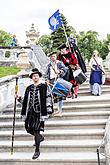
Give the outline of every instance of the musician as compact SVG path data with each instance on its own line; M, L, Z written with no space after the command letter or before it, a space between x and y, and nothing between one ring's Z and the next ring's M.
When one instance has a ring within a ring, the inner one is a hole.
M61 45L57 48L61 51L60 53L57 57L58 60L62 61L65 65L66 66L68 67L69 72L68 81L70 81L73 85L74 89L70 95L67 97L72 97L73 99L73 97L77 98L78 90L78 83L74 80L73 73L72 69L75 70L79 68L78 62L77 59L74 54L70 52L71 51L67 48L66 44L63 44Z
M65 66L62 61L57 60L57 57L56 52L51 52L49 55L50 59L50 63L47 65L46 74L46 78L49 85L54 84L58 77L62 77L62 79L65 75L67 71L66 67ZM62 107L63 103L62 101L62 97L58 97L58 96L54 94L54 100L55 104L57 101L57 109L58 109L55 113L54 111L54 116L60 116L61 118L62 114Z
M81 53L77 45L77 41L76 38L74 38L73 34L70 34L70 38L69 36L68 40L70 47L72 53L76 55L78 62L79 65L82 71L85 73L87 72L86 66L81 54Z
M47 84L44 84L40 82L40 77L41 79L42 73L36 68L34 69L32 69L32 71L29 76L32 79L34 83L28 86L26 89L23 101L22 109L21 113L22 117L26 116L25 123L25 128L28 133L34 136L35 140L35 146L36 144L35 152L32 158L33 159L35 159L39 157L40 153L39 146L40 148L40 142L44 140L44 138L40 133L40 131L44 131L44 122L46 117L47 119L48 112L48 108L51 108L53 112L53 106L50 102L50 107L47 107L47 103L49 105L50 100L51 102L51 95L47 95L48 91L47 90Z

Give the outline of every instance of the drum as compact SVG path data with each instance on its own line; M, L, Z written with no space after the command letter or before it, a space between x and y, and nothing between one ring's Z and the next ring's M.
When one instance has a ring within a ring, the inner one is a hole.
M81 85L83 83L86 81L87 77L85 74L86 73L83 73L81 69L76 69L78 70L73 71L73 76L77 83Z
M69 91L67 90L69 89L67 89L62 85L58 83L55 83L55 84L52 89L52 93L55 94L60 97L63 97L67 95Z
M72 87L72 84L69 82L61 78L58 78L54 85L52 89L52 93L56 94L60 97L67 96Z
M67 89L70 91L72 87L72 83L71 83L67 81L62 78L58 78L56 82L57 83L61 84L62 85Z

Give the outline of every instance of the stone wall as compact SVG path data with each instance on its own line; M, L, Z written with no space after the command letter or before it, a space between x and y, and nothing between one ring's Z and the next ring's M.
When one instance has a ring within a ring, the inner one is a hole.
M104 141L105 149L106 163L106 165L110 165L110 118L109 116L107 123L106 124L105 133L105 137Z

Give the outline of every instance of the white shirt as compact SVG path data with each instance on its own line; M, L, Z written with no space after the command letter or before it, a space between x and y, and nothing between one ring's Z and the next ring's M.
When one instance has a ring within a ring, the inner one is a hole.
M58 68L57 67L57 63L55 62L51 64L53 65L51 66L50 67L50 79L57 78ZM54 68L54 69L53 70L53 68ZM55 71L54 72L54 70L55 70Z
M90 59L89 65L92 69L93 67L93 65L97 65L98 62L98 66L99 64L102 69L103 70L104 70L103 65L103 61L101 57L94 58L96 59L96 61L95 61L93 57ZM97 61L97 63L95 62Z

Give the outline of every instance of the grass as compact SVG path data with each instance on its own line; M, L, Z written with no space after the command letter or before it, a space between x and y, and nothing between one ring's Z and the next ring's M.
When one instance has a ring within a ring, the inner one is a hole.
M11 75L15 75L21 70L15 66L0 66L0 78L6 76Z

